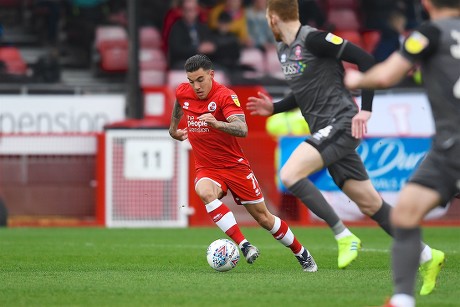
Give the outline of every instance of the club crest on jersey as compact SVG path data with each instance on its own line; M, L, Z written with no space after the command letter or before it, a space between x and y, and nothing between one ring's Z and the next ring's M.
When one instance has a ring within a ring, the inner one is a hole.
M217 109L217 104L213 101L209 103L208 106L208 111L213 112Z
M325 38L325 40L333 44L338 45L342 44L343 42L343 38L340 37L331 33L328 33Z
M407 52L411 54L417 54L421 52L428 44L428 38L419 32L418 31L414 31L406 40L404 44L404 47Z
M295 48L294 55L295 53L295 59L297 60L301 59L302 49L300 45L297 45Z
M231 97L235 104L239 107L240 107L240 103L238 99L237 95L231 95Z
M189 102L184 102L183 108L186 109L190 108L189 107Z

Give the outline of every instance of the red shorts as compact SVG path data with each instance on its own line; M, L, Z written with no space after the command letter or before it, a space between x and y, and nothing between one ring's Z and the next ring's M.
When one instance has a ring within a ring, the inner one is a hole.
M223 190L225 196L228 190L230 190L234 199L237 204L242 205L259 203L265 200L264 198L258 182L251 169L245 165L240 166L227 169L221 169L203 168L197 171L195 182L195 186L201 179L208 179L212 181Z

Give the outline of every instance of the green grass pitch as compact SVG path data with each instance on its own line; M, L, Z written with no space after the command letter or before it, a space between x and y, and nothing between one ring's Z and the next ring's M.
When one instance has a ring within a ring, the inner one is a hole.
M358 258L349 268L342 270L337 269L337 246L329 228L292 228L299 240L310 249L319 267L318 273L304 273L289 250L274 240L268 232L259 228L243 228L244 235L261 250L261 257L251 266L241 259L236 268L226 273L216 272L208 266L205 254L208 244L214 240L226 237L216 228L167 229L113 229L91 228L0 228L0 306L265 306L381 306L392 291L389 248L392 241L378 228L351 228L363 240L363 248ZM417 306L460 306L460 228L445 228L424 228L424 238L431 246L442 250L446 253L447 261L441 273L437 289L431 295L422 297L417 294ZM421 287L418 281L417 290Z

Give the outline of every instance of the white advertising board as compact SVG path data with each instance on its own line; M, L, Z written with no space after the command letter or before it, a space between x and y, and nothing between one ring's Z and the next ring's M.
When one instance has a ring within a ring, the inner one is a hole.
M431 136L434 132L434 123L432 117L431 108L425 93L421 92L418 93L378 94L374 96L372 117L368 122L368 131L367 136L371 137L375 136L379 137L386 136L402 136L425 137ZM360 99L357 99L358 106L361 105Z
M103 125L113 122L125 119L125 97L121 95L8 95L0 95L0 132L4 134L39 133L85 133L102 131Z

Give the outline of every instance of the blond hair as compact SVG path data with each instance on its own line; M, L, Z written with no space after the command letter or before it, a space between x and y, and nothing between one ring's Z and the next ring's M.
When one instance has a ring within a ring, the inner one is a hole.
M298 0L268 0L267 9L269 13L275 13L283 22L294 21L299 20L298 3Z

